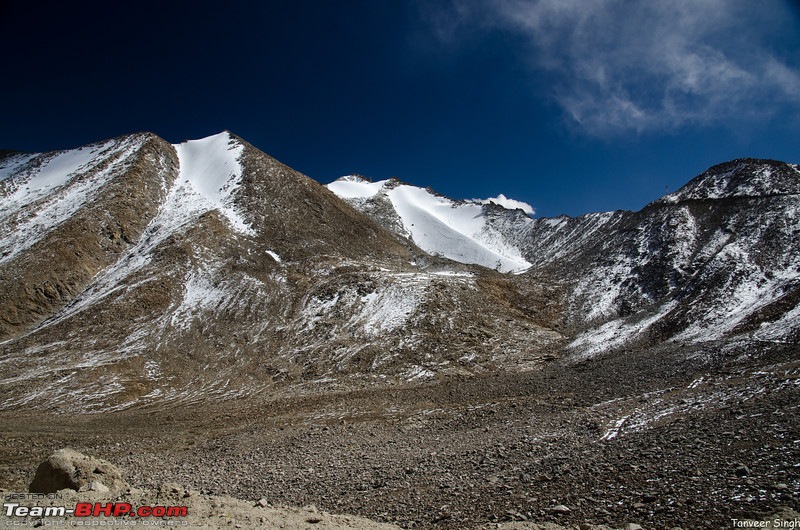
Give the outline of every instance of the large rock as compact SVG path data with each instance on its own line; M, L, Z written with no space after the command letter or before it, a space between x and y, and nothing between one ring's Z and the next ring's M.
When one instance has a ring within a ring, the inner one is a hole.
M71 489L77 491L85 491L116 492L130 487L123 479L120 470L112 464L104 460L84 455L70 448L64 448L56 451L38 466L34 478L29 487L30 493L53 493L63 489Z

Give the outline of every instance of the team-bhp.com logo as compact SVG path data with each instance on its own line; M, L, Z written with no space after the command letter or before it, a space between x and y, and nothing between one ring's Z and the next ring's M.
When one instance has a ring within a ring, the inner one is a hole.
M143 518L154 517L160 518L167 517L186 517L188 513L188 506L143 506L135 508L129 503L77 503L74 508L68 508L64 506L26 506L11 502L4 502L4 514L9 517L63 517L70 515L77 517L123 517L127 516Z

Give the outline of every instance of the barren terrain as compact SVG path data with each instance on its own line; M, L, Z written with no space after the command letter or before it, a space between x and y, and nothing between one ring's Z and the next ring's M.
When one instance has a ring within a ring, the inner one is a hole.
M571 365L555 360L541 371L444 378L431 383L311 396L287 396L277 399L250 398L194 407L144 408L97 415L50 415L46 412L4 411L0 420L0 463L6 490L25 491L38 461L64 445L119 464L134 487L155 490L169 482L202 495L226 495L253 502L263 498L276 505L315 506L322 511L354 514L408 528L478 528L493 523L515 521L555 522L563 525L602 524L620 528L631 522L647 528L730 528L732 518L760 517L782 506L800 509L800 426L798 422L800 367L793 346L765 345L761 348L725 346L693 351L634 351Z
M350 176L325 186L289 168L229 132L175 145L144 132L65 151L0 157L0 489L24 493L39 462L64 446L115 463L145 498L167 490L188 492L195 509L209 525L265 525L265 506L315 506L317 511L358 516L407 528L474 528L502 524L606 525L616 528L730 528L733 519L756 518L800 503L800 357L800 165L769 160L741 159L713 166L680 189L640 209L536 219L490 202L456 200L392 179L380 182Z

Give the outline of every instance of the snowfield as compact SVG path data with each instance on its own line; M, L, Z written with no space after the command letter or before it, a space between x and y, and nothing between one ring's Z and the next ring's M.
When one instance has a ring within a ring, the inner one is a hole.
M342 198L356 205L368 199L381 198L389 201L402 222L404 228L416 245L428 253L445 257L463 263L480 265L503 272L520 273L531 267L518 248L508 242L488 224L484 206L490 202L501 205L513 205L529 213L533 211L530 205L501 196L493 199L466 201L455 201L415 186L399 184L394 180L371 182L356 176L346 176L326 186Z
M177 152L180 162L180 172L174 206L181 209L189 209L195 214L214 209L223 214L237 231L253 236L253 231L233 206L233 193L239 186L242 175L242 168L239 162L244 146L235 140L226 131L203 139L184 142L173 146Z

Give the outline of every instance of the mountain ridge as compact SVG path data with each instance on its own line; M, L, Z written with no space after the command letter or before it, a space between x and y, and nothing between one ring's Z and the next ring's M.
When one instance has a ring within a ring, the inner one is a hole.
M441 255L458 262L478 264L504 272L522 272L530 266L513 246L508 244L502 236L492 231L491 225L483 220L493 206L506 210L502 206L471 200L456 200L448 198L428 188L421 188L403 183L395 178L371 183L364 178L351 176L340 178L326 186L355 207L368 209L379 223L400 236L409 239L428 253ZM385 212L383 216L379 215L379 211Z
M741 190L769 191L771 179L790 190L797 166L745 158L712 167L679 190L637 212L622 211L533 219L522 210L468 200L456 200L397 181L370 182L352 177L325 186L289 168L233 134L224 132L202 139L172 145L148 132L125 136L73 150L8 157L0 168L3 186L0 226L0 300L7 309L0 319L0 354L19 368L0 378L7 388L0 403L5 408L40 402L83 410L105 410L167 400L227 399L250 392L283 392L295 387L344 388L429 380L447 374L467 375L496 370L536 370L554 358L566 363L659 344L735 340L793 341L799 333L800 251L795 242L795 195L742 196ZM110 375L111 383L99 392L96 382ZM63 383L54 390L46 384L53 376ZM715 197L726 189L732 197Z
M800 172L798 165L769 159L747 158L740 158L712 166L675 192L659 199L655 203L665 202L673 204L688 200L707 200L740 197L763 197L777 195L792 195L800 193Z
M409 242L397 238L318 184L225 132L205 139L174 146L152 136L125 137L106 143L114 154L132 141L135 147L124 161L146 161L151 171L124 193L113 186L140 174L123 165L109 166L102 182L92 180L95 165L78 160L58 175L59 179L46 193L46 204L68 202L76 220L83 215L102 222L68 231L70 224L46 223L42 232L60 243L57 249L36 243L19 251L22 262L7 261L1 273L19 288L5 292L4 304L19 310L7 312L1 354L15 361L16 371L5 373L4 407L33 404L91 410L124 407L155 400L193 400L216 395L222 398L314 380L353 384L432 377L437 371L482 370L507 354L512 364L529 362L560 337L518 311L507 319L475 318L473 308L458 317L452 312L457 305L492 307L506 314L503 281L426 254ZM535 336L541 344L520 356L492 351L491 343L480 338L498 334L512 338L517 353ZM153 198L133 227L115 211L140 200L142 192ZM465 330L471 318L477 330L447 344L439 338L440 326ZM211 188L205 188L187 156L205 160L199 172L216 167ZM95 254L78 253L73 261L75 242L66 235L90 242ZM23 206L28 219L39 219L41 200ZM32 169L15 180L19 186L41 175ZM91 194L77 195L73 187L92 183ZM75 280L59 267L86 271ZM108 240L115 242L114 253L102 251ZM19 283L20 269L34 275ZM53 376L61 382L55 389L46 384ZM4 237L19 233L7 223ZM430 319L435 307L441 316ZM96 388L105 379L104 391Z

